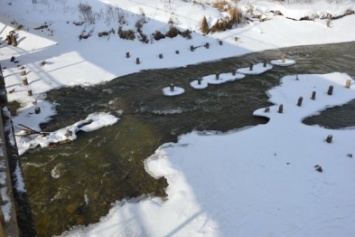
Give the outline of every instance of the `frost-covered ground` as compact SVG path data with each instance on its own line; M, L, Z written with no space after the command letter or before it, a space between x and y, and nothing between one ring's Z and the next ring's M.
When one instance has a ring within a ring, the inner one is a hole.
M353 176L354 130L329 131L323 128L305 126L299 120L331 105L343 104L355 97L353 85L349 90L344 88L347 75L335 73L324 75L300 75L298 82L291 76L284 78L281 86L270 91L270 99L274 104L284 104L284 113L275 113L277 106L270 108L270 112L256 111L255 115L271 117L268 124L222 135L213 135L192 133L182 136L177 144L167 144L161 147L146 162L147 170L154 176L166 176L169 182L167 201L153 198L135 203L118 202L101 222L82 229L77 228L63 235L72 236L351 236L354 231L355 212ZM241 55L256 51L292 46L354 41L355 34L350 31L355 22L355 14L336 20L329 20L329 16L336 17L355 9L354 1L342 1L338 4L327 1L315 1L311 4L288 4L275 1L241 1L237 4L246 18L229 31L203 35L199 29L204 15L210 27L229 13L212 7L214 1L150 0L93 0L89 2L60 0L35 0L31 1L5 0L0 2L0 58L4 73L9 101L20 101L22 107L14 120L15 125L21 124L39 131L39 124L56 112L52 105L45 101L45 92L53 88L77 85L93 85L111 80L116 77L144 69L174 67ZM191 39L179 37L155 40L150 35L158 30L165 33L172 25L183 31L187 29L191 31ZM148 36L149 43L141 43L138 37L133 41L121 39L117 36L117 29L121 26L123 30L134 30L137 37L137 22L142 25L141 31ZM87 119L100 127L120 120L106 114L96 115ZM19 45L15 47L6 45L5 36L15 28ZM76 125L52 134L56 139L68 131L74 131L86 121L79 121ZM32 142L19 137L17 141L21 152L25 152ZM92 7L92 15L81 14L78 7L80 2ZM326 91L329 84L335 84L334 96L327 96ZM99 38L98 33L115 29L115 34ZM317 88L317 97L315 101L309 99L311 91ZM305 96L302 107L295 106L299 96ZM329 134L333 134L333 142L327 144L324 140ZM78 24L85 18L96 22ZM313 21L296 21L307 16ZM315 170L316 164L323 168L321 173ZM24 76L28 79L29 85L23 85ZM85 36L90 35L88 39L79 39L79 35ZM255 70L263 69L261 63ZM28 96L28 90L32 91L33 96ZM20 71L26 71L26 75L20 75ZM35 112L36 107L41 109L40 113ZM52 140L46 140L43 144L49 144Z

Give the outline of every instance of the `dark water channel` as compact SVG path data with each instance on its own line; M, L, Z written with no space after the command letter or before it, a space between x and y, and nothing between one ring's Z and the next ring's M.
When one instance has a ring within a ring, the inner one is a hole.
M268 106L266 91L279 83L281 77L288 74L303 73L325 73L339 71L355 76L355 43L289 48L281 50L297 61L297 67L280 68L276 67L271 71L259 76L247 76L242 80L221 85L211 86L204 90L194 90L189 86L189 82L203 76L216 73L230 72L234 69L248 66L250 62L257 63L265 59L269 60L279 58L281 51L270 51L180 68L145 71L121 77L108 83L92 87L76 87L53 90L48 93L48 100L59 104L56 109L58 113L49 123L41 125L44 131L53 131L72 124L87 117L89 113L105 111L115 114L122 110L123 114L115 125L88 133L81 133L76 141L43 149L33 149L21 157L21 163L37 229L39 236L49 236L61 233L74 225L85 225L98 221L100 217L106 215L113 202L127 198L143 197L149 195L164 196L167 183L164 177L156 181L145 172L143 162L149 156L163 143L177 141L178 136L194 130L212 130L220 132L268 122L264 119L252 117L253 111L261 107ZM348 109L334 112L329 118L339 113L346 114L352 113L353 120L340 121L337 115L337 124L324 122L323 116L312 118L308 123L316 123L337 128L355 125L354 107L355 103L351 103ZM185 88L185 94L175 97L164 97L160 90L172 82Z

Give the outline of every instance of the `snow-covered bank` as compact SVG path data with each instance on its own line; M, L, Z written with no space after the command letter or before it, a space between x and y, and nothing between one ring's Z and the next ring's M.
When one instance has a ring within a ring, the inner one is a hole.
M355 153L355 130L331 130L315 126L306 126L300 122L303 118L331 106L343 104L355 98L354 81L350 89L345 89L345 81L351 79L345 74L334 73L322 75L299 75L298 80L293 76L283 77L281 85L269 91L270 99L275 105L267 112L263 109L257 110L254 115L270 117L268 124L222 135L211 135L195 133L181 136L177 144L166 144L159 148L146 162L146 169L155 177L166 177L169 184L167 191L168 196L166 200L153 198L135 203L117 203L106 217L102 218L101 222L85 228L77 227L62 236L241 236L245 237L264 236L352 236L354 232L355 210L353 173L355 169L354 157ZM327 95L329 84L334 86L334 95ZM296 105L298 97L303 95L304 99L301 106ZM325 140L329 134L333 135L333 141L329 144ZM278 112L278 104L284 104L283 114ZM316 99L312 100L310 95L313 90L317 91Z

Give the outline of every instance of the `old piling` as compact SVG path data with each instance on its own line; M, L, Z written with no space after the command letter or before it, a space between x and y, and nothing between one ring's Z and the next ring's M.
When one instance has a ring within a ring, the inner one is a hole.
M301 106L303 101L303 97L299 97L297 102L297 106L301 107L299 106Z
M168 86L170 87L170 91L173 92L175 87L174 83L172 83Z
M334 88L331 84L328 89L328 90L327 94L330 95L334 94L333 93L333 90Z
M311 97L312 100L315 100L316 98L316 91L313 91Z
M326 139L327 144L328 143L332 143L333 136L332 135L328 135Z
M347 82L346 83L345 88L349 89L351 85L351 80L349 79L345 81Z
M22 85L24 86L28 86L29 83L28 82L27 77L23 77L22 80Z
M283 104L280 104L279 106L278 113L283 113Z

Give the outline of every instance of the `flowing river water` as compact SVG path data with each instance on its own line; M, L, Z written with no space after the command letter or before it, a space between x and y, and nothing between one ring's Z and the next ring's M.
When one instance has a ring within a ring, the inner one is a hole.
M180 68L143 71L118 78L110 82L92 87L75 87L53 90L47 93L48 100L60 104L56 108L58 113L51 121L41 126L44 131L53 131L72 124L95 112L110 112L116 115L123 111L119 121L114 125L87 133L80 133L77 140L43 149L39 148L33 149L20 158L38 236L48 236L57 235L75 225L85 225L96 222L108 212L113 203L119 200L134 198L144 198L151 195L164 197L167 183L164 178L154 179L145 171L143 162L161 145L167 142L176 142L178 136L195 130L200 131L208 130L222 132L268 122L264 119L251 116L254 110L269 105L266 91L279 84L281 76L298 73L315 73L344 72L355 78L355 42L350 43L318 46L295 47L258 53ZM249 64L279 58L282 51L295 60L297 65L284 68L278 67L260 76L247 76L242 80L224 84L211 86L203 90L195 90L189 86L189 82L203 76L218 73L230 72L236 68L247 67ZM328 110L320 115L304 120L308 124L318 124L332 128L341 128L355 125L354 101L345 106ZM175 97L162 96L162 88L168 86L171 82L186 89L185 94Z

